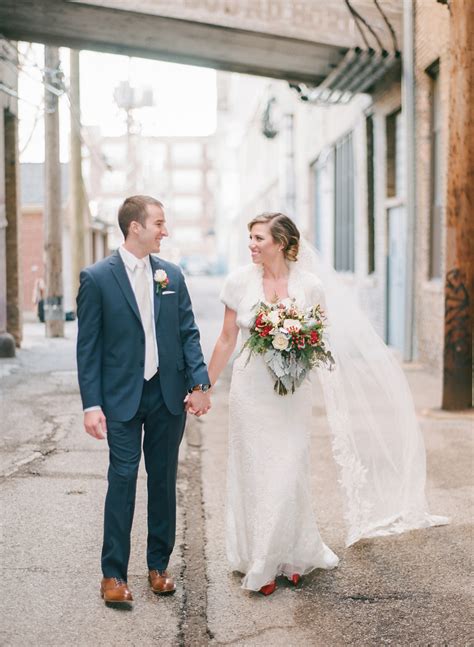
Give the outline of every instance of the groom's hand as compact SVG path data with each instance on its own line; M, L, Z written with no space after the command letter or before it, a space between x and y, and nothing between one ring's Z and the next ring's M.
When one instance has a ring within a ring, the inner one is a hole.
M95 438L101 440L106 438L107 429L106 426L106 419L101 409L96 410L88 411L84 413L84 425L86 432Z
M186 396L185 401L185 407L187 412L194 415L198 417L202 415L206 414L211 407L211 402L209 392L205 392L197 390Z

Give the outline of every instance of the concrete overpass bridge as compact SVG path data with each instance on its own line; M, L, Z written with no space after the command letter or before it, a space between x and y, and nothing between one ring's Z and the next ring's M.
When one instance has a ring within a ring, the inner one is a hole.
M344 0L28 0L3 0L0 4L0 33L10 39L31 41L79 49L87 49L210 67L217 69L270 77L317 85L340 63L350 48L358 45L365 46L352 15ZM351 4L371 26L379 41L366 29L370 45L376 49L393 50L393 40L385 21L372 0L352 0ZM402 0L383 0L383 12L398 36L401 30Z

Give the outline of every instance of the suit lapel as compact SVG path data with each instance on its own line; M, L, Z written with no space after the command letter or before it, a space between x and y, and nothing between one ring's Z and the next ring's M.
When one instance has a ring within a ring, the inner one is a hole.
M154 309L155 323L157 323L160 311L161 303L162 299L161 294L161 289L159 289L157 294L157 283L153 280L154 289L153 287L154 301ZM154 277L155 271L159 269L164 269L160 265L159 259L150 255L150 259L152 270L153 277Z
M120 256L119 252L116 251L110 258L109 264L110 263L112 272L117 282L132 310L140 322L141 324L141 319L138 307L127 273L125 266Z

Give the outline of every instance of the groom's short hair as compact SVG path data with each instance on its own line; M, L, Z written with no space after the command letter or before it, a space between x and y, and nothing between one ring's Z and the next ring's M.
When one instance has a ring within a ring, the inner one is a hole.
M118 224L125 238L127 238L128 233L131 222L134 221L138 222L143 226L145 226L147 215L147 206L152 205L157 206L163 209L163 204L158 200L150 196L142 195L135 195L125 199L118 212Z

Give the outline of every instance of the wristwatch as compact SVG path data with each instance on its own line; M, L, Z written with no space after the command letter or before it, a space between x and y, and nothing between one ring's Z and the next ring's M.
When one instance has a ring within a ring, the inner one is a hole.
M211 388L211 384L197 384L190 389L189 388L188 393L191 393L195 391L199 391L206 392Z

